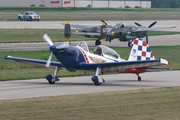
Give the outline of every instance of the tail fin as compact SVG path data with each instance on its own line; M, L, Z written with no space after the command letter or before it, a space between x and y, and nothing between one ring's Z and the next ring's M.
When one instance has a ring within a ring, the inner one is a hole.
M128 61L132 61L147 60L153 60L155 59L149 47L145 41L142 39L138 38L133 41L133 46L130 54L129 57Z
M69 22L67 21L65 25L64 31L64 35L67 40L69 40L69 39L71 35L71 28Z

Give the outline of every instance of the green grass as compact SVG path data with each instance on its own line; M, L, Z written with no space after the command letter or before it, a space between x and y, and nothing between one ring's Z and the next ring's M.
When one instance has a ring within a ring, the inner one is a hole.
M47 33L53 42L57 42L68 41L65 38L63 33L61 33L65 31L61 29L0 29L0 34L1 40L0 38L0 43L21 43L38 42L44 42L44 38L43 40L42 35L45 31ZM83 39L86 40L94 40L91 38L86 38L83 36L72 35L71 40L72 41L79 41Z
M17 21L17 15L26 11L34 11L38 13L41 17L40 21L67 21L82 20L80 21L89 20L100 20L98 19L102 18L105 20L153 20L165 20L163 19L172 20L179 20L180 18L180 9L178 8L159 8L161 9L154 8L148 9L134 8L136 9L130 8L131 9L123 8L95 8L79 7L81 8L73 7L0 7L0 21Z
M65 31L61 29L0 29L0 34L1 40L0 38L0 43L21 43L38 42L44 42L44 39L42 38L42 34L45 32L49 35L53 42L61 42L68 41L64 38L64 34L61 32ZM180 34L180 32L161 31L149 31L148 34L149 36L158 35L165 35ZM87 38L83 36L77 35L71 35L71 41L81 41L82 39L85 40L94 40L97 38Z
M167 88L145 89L138 90L120 91L108 92L73 95L60 96L50 97L45 97L25 99L9 100L4 100L0 101L0 119L5 120L11 120L9 119L17 120L21 119L22 120L30 120L34 119L39 120L50 120L48 119L59 120L59 119L68 120L118 120L170 120L168 119L177 120L180 118L180 87L165 87Z
M54 74L54 69L49 68L47 71L44 67L40 67L23 64L18 63L13 61L7 60L4 59L5 56L8 55L16 57L31 58L33 59L48 60L48 58L50 54L49 50L42 50L40 51L16 51L4 52L0 52L0 57L1 55L0 62L0 81L11 80L23 79L40 78L46 78L44 77L48 74ZM180 46L152 46L151 49L153 51L153 55L154 55L156 59L161 58L163 58L167 60L173 64L170 66L166 65L162 66L159 67L169 67L173 69L174 70L180 70L180 63L179 65L180 58L180 54L179 49L180 51ZM129 56L131 48L127 48L129 47L125 48L112 48L115 50L120 54L120 57L127 60ZM65 70L61 70L58 75L58 77L78 76L81 76L85 74L82 72L69 72ZM55 57L53 55L52 60L52 61L56 61ZM90 73L92 74L88 74L86 75L91 75L95 73Z

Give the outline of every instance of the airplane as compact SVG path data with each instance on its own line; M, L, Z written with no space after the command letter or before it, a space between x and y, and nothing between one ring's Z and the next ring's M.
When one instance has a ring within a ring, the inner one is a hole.
M5 59L10 60L21 63L40 66L44 66L47 68L52 68L56 69L54 75L49 74L46 76L46 80L50 83L48 84L53 84L60 80L57 76L58 72L63 68L69 71L69 72L82 71L85 73L90 72L95 72L95 75L90 79L93 81L94 85L99 86L100 84L105 82L105 81L100 75L100 74L109 73L132 73L137 75L138 77L138 81L141 81L141 76L140 78L139 74L142 73L149 71L170 71L173 69L169 68L161 68L151 67L154 66L167 65L171 65L171 63L166 60L161 58L159 59L155 59L149 47L143 39L138 38L133 41L133 46L128 59L127 61L121 58L119 54L114 50L106 46L100 45L96 46L93 53L89 50L87 43L84 41L79 42L76 46L72 46L67 42L63 43L59 45L54 45L50 38L49 37L46 33L43 33L43 37L45 41L49 44L49 48L51 53L49 58L47 61L43 60L32 59L16 57L9 56L5 56ZM51 61L52 55L54 55L58 61L59 62Z
M128 41L128 46L131 47L132 47L132 43L134 39L138 38L142 38L146 37L146 42L148 45L148 35L147 37L148 31L149 31L161 29L175 28L176 26L169 27L165 27L151 28L158 22L156 21L154 22L147 27L140 24L136 22L134 23L138 26L126 25L125 26L122 22L118 23L114 26L108 25L104 20L100 19L102 21L102 25L100 26L91 26L75 24L69 23L71 27L73 27L80 30L72 31L71 30L69 34L83 35L83 36L91 38L98 38L95 42L95 46L97 45L101 45L101 41L100 41L102 38L102 41L107 41L112 42L110 41L116 38L119 38L119 41L123 41L124 42ZM60 23L66 26L68 24L64 23Z

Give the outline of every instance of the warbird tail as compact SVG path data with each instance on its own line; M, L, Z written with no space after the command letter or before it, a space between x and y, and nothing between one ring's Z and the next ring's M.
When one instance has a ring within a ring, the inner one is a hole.
M148 45L143 39L138 38L133 41L133 46L130 54L129 57L128 61L134 61L138 60L136 61L143 60L153 60L155 59L153 55L151 50L150 49Z

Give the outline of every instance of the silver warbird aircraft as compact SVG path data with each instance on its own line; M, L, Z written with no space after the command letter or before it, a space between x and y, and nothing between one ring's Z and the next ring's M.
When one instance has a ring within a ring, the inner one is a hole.
M124 25L122 22L118 23L114 26L108 25L105 21L101 19L102 23L102 25L100 26L90 26L77 24L73 24L68 22L66 24L64 23L60 23L66 26L67 25L71 25L69 26L78 29L75 31L71 31L67 33L65 30L66 34L71 34L82 35L86 37L93 38L99 38L95 41L95 45L100 45L101 43L100 39L101 40L103 41L107 41L111 42L113 39L117 38L121 41L125 42L128 41L128 46L131 47L132 45L133 40L137 38L142 38L146 37L146 41L148 44L148 37L147 35L148 31L156 30L161 29L175 28L177 26L167 27L160 27L156 28L152 27L158 22L156 21L154 22L147 27L140 24L136 22L134 23L138 26Z

